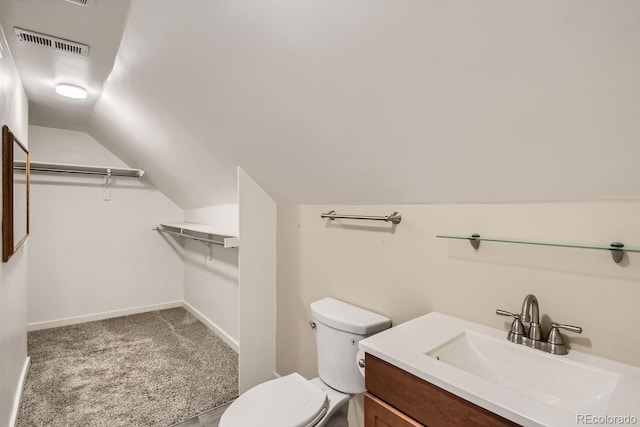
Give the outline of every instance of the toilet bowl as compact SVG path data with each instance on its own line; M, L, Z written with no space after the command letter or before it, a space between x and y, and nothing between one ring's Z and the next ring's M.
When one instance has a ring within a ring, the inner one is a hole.
M245 392L229 406L220 420L219 427L348 427L347 415L349 401L355 394L364 392L364 378L357 364L358 343L362 339L389 327L391 323L388 318L332 298L325 298L311 304L311 308L313 320L311 324L316 334L316 341L319 377L309 380L296 373L262 383Z

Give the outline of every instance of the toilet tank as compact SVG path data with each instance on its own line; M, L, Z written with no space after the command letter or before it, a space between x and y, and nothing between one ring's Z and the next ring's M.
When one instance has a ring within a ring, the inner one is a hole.
M358 368L356 359L359 341L367 337L390 327L392 322L388 318L378 314L346 303L333 298L325 298L311 304L311 310L315 325L319 377L325 383L332 388L345 393L354 394L365 392L364 378Z

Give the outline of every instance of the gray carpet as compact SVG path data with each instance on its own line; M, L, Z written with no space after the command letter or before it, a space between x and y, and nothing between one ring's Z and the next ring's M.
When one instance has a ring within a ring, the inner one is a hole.
M193 417L231 400L238 395L238 355L203 324L182 308L176 308L33 332L28 333L28 352L31 357L31 366L27 377L18 420L18 427L37 426L67 427L78 426L87 427L100 426L119 427L168 426Z

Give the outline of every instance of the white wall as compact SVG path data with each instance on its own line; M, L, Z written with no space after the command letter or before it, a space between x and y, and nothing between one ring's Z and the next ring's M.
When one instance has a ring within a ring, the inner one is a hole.
M6 263L0 263L0 426L12 426L17 415L17 405L27 364L26 328L27 320L27 259L30 243L29 239ZM0 25L0 125L8 125L17 138L25 145L29 147L28 130L28 110L27 99L6 41L2 27Z
M439 311L505 330L505 337L510 321L494 314L497 308L519 313L524 296L533 292L538 298L545 332L550 320L582 326L583 335L564 334L573 349L640 366L640 341L633 329L640 321L640 254L628 254L621 265L614 264L608 251L501 244L483 242L477 252L465 241L451 241L435 238L439 234L481 235L491 237L574 243L608 244L619 240L629 247L640 247L640 202L584 202L567 203L343 206L302 205L278 207L278 267L277 370L281 375L296 371L309 378L317 375L314 335L308 327L309 303L326 296L332 296L388 316L397 324L431 311ZM386 223L321 219L319 214L332 209L344 214L387 215L396 210L402 214L402 222L394 228ZM362 426L362 400L358 397L351 406L351 427Z
M256 385L272 378L275 371L276 349L276 239L277 205L248 174L238 167L240 254L239 260L240 276L240 338L241 350L239 360L239 389L241 393Z
M181 221L183 213L181 209L143 180L124 178L113 178L110 201L104 201L103 177L32 174L31 189L31 229L29 261L29 295L28 320L30 329L48 327L178 305L182 299L183 266L182 248L170 237L151 230L155 223ZM86 133L50 128L31 126L31 159L37 161L121 167L128 167Z
M192 240L184 239L182 243L184 248L184 301L188 308L192 311L232 347L239 352L239 287L238 254L239 248L226 248L212 244L211 250L201 243ZM220 226L228 229L230 235L238 235L238 205L223 205L197 209L186 210L184 216L185 222L190 222Z

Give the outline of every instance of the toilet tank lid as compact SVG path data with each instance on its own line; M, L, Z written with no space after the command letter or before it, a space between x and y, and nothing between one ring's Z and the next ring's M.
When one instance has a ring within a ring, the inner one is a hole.
M366 336L381 331L390 327L391 323L390 319L381 315L344 302L330 297L311 303L311 309L313 317L316 321L333 328L343 331Z

